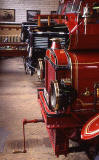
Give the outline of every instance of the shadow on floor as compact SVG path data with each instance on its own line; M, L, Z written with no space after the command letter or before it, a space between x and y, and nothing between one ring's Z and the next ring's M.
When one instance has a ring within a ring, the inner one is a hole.
M51 145L49 141L49 138L45 138L41 139L27 139L26 142L26 148L31 148L40 147L38 146L42 147L44 145L46 147L51 147ZM7 148L9 148L13 150L16 149L22 149L23 147L23 140L13 140L11 141L12 140L8 141L7 146Z

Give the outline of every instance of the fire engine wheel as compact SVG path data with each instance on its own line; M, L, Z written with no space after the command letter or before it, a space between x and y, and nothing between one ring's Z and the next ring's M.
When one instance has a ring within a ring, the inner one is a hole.
M52 81L51 83L51 87L50 100L50 106L53 111L57 111L59 108L59 86L57 81Z
M40 59L38 59L38 63L37 74L39 79L42 80L44 77L44 73L43 75L44 70L43 65L43 59L38 58Z
M30 68L29 72L32 77L33 73L33 72Z

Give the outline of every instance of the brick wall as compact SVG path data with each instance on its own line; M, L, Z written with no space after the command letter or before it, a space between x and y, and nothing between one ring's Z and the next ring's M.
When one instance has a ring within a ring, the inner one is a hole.
M50 14L50 11L54 11L57 10L58 6L58 0L0 0L0 8L7 9L15 9L15 22L21 23L22 22L26 21L27 19L27 14L26 10L41 10L41 14Z

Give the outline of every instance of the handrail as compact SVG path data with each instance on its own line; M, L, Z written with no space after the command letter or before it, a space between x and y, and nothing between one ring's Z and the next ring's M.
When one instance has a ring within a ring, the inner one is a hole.
M14 29L18 30L21 29L21 26L9 26L1 25L0 28L1 30L6 29L10 29L8 30Z
M12 43L11 42L7 43L0 43L0 47L7 46L27 46L27 43L21 42L15 43L17 42Z

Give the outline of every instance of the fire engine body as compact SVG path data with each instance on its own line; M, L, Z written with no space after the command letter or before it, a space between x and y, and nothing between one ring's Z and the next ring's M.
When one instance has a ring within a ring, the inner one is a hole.
M68 30L69 38L69 42L68 49L61 47L59 38L53 38L51 47L47 49L45 59L45 88L38 88L38 98L40 103L42 115L46 124L52 146L56 155L58 156L62 154L65 155L69 152L69 139L75 140L81 144L85 140L90 140L87 143L91 142L95 149L97 145L99 145L98 137L99 133L99 72L99 20L99 13L96 12L98 11L93 9L99 7L99 0L95 4L95 0L87 0L83 1L67 1L64 3L64 7L60 14L65 14L64 10L66 10L68 3L72 4L72 11L75 3L79 2L79 6L76 6L77 12L66 13L66 17L62 22L67 26Z

